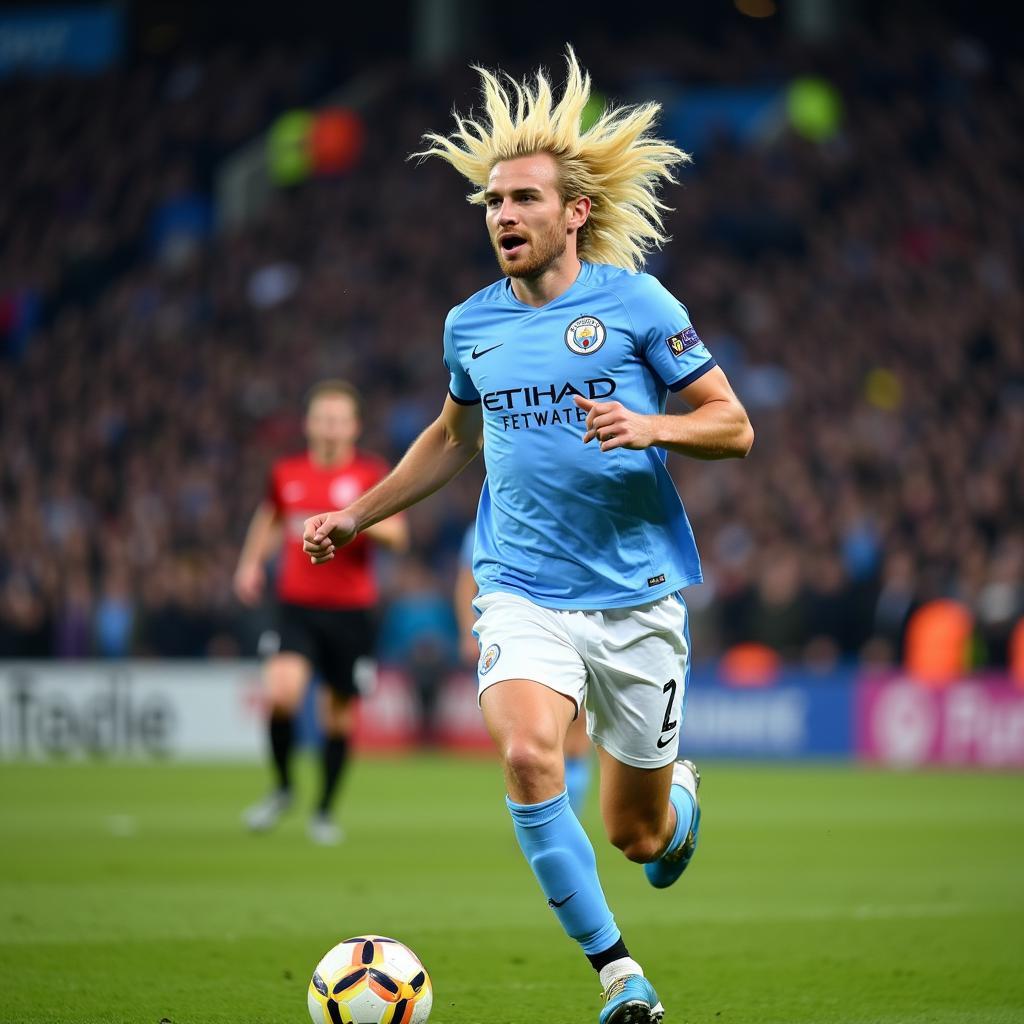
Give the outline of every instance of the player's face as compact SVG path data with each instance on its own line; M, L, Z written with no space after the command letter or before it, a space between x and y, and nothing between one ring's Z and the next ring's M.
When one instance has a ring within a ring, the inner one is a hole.
M319 452L328 454L352 446L356 441L360 426L355 404L349 396L342 394L323 394L314 399L307 412L305 423L305 432L310 447Z
M491 171L485 195L486 217L489 234L501 269L508 277L537 278L566 252L568 210L558 191L558 169L554 158L546 152L497 163Z

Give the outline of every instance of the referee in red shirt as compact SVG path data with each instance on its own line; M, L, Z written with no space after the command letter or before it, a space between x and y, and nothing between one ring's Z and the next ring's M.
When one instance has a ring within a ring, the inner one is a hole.
M328 380L315 385L308 395L305 425L307 452L278 460L272 468L267 493L252 517L234 578L235 594L248 607L261 601L266 581L265 564L286 536L277 581L279 649L264 663L270 710L268 729L277 789L264 800L248 809L244 818L252 830L270 829L291 804L290 756L294 743L295 719L314 672L326 687L319 707L325 739L323 750L323 786L317 810L310 822L310 837L323 844L335 844L342 835L329 813L348 755L354 720L354 700L374 652L375 632L371 611L378 597L371 561L374 542L400 552L409 545L406 523L395 516L368 529L325 567L313 565L301 548L303 521L324 507L345 507L384 477L389 468L383 460L358 450L355 445L360 431L360 404L358 392L345 381Z

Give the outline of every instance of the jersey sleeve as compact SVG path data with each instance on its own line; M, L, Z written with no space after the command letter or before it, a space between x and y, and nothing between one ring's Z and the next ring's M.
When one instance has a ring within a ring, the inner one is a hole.
M462 405L473 405L480 402L480 396L471 379L460 362L453 336L453 325L458 307L448 313L445 323L443 339L444 363L450 374L449 393L454 401Z
M629 311L643 357L666 386L673 392L681 390L702 376L717 364L692 325L686 308L651 275L640 275Z

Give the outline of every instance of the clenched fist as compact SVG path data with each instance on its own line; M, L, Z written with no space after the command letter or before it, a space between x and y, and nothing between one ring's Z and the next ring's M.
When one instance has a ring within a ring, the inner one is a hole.
M309 555L312 564L322 564L332 559L336 548L341 547L351 542L358 533L354 518L344 510L327 513L322 513L305 520L303 531L303 551Z
M618 402L599 402L575 395L574 400L577 407L586 411L586 431L582 440L586 444L595 439L599 441L601 452L621 447L640 451L654 444L650 427L651 417L631 411Z

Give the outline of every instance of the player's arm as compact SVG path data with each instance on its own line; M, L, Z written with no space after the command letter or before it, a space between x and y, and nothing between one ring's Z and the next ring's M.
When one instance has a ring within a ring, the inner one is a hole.
M455 402L449 394L439 417L423 431L390 474L346 509L310 517L304 524L303 548L315 565L332 559L335 548L348 543L359 533L428 497L452 479L478 454L482 447L482 414L480 404L465 405Z
M618 402L595 402L576 395L576 404L587 411L585 443L598 439L602 452L618 448L640 449L655 446L692 457L707 460L745 457L753 446L754 432L746 413L721 369L715 366L677 393L692 409L686 414L640 414L627 409Z
M270 557L280 541L280 520L276 508L270 501L264 500L258 505L250 522L239 558L233 582L236 595L243 604L250 606L257 604L262 596L265 580L265 563Z

